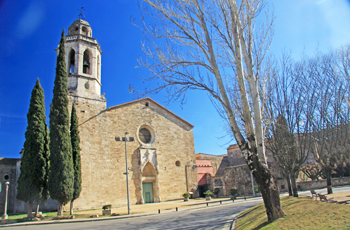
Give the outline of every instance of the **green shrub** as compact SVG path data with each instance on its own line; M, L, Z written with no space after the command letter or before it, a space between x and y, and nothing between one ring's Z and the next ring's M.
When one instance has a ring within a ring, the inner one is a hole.
M236 189L230 189L230 194L233 195L237 194L238 190Z
M191 195L187 192L182 195L184 198L189 198Z
M110 204L106 205L105 204L102 208L103 210L107 210L111 209L112 205Z
M220 190L219 188L215 188L214 190L214 194L217 195L219 194Z
M205 197L209 197L214 194L209 190L208 190L205 192L203 193L207 196Z

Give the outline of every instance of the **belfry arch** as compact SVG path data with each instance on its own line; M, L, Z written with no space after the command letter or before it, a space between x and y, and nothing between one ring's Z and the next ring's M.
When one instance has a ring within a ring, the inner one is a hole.
M87 48L84 52L83 57L83 73L86 74L91 74L91 51L88 49Z
M97 78L100 82L100 72L101 66L100 57L98 54L97 59Z
M71 49L69 53L68 60L68 73L70 74L74 74L75 70L75 50L73 49Z

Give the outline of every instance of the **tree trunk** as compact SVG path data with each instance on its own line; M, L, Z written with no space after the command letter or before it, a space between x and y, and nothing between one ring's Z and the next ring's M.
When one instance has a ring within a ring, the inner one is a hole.
M268 222L272 222L285 215L282 209L280 201L280 195L278 185L276 179L272 175L266 166L261 163L258 158L256 153L252 158L255 169L253 169L253 175L260 188L264 202L267 215L268 219Z
M288 176L287 174L286 178L288 189L289 196L293 196L291 185L291 182L289 174Z
M39 216L38 215L39 207L39 202L37 202L36 207L35 213L35 217Z
M293 171L290 175L291 179L290 177L292 185L293 197L298 197L298 192L297 188L296 183L295 173Z
M32 218L32 214L33 202L28 202L28 209L27 218L30 219Z
M58 216L63 216L63 204L60 202L58 202L57 215Z
M331 176L331 169L326 171L327 183L327 194L331 194L333 193L332 191Z
M70 215L73 215L73 204L74 200L72 200L70 204Z

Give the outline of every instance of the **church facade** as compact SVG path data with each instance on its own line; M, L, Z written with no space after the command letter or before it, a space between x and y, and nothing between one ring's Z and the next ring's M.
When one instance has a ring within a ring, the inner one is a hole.
M109 204L120 206L126 205L127 200L126 171L126 155L127 155L130 204L137 204L157 202L169 200L180 199L183 193L197 190L197 174L193 133L193 125L179 117L150 98L146 98L107 108L105 96L101 94L101 56L102 52L96 39L92 38L92 30L88 22L80 19L73 22L69 29L66 38L66 61L68 74L69 110L74 103L76 109L79 123L82 173L82 191L79 198L74 202L74 207L78 209L89 209L100 208L104 205Z

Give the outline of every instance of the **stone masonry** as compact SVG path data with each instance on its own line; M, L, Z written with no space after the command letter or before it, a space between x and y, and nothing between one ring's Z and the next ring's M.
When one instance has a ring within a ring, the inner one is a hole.
M102 52L96 39L92 37L92 30L88 22L80 19L73 22L69 29L66 38L66 61L68 73L69 110L74 103L76 109L79 123L82 171L82 191L79 198L74 202L74 208L81 209L98 209L107 204L114 206L123 206L127 204L127 191L125 169L125 143L123 139L126 131L128 132L126 144L127 148L130 200L131 204L150 202L159 202L168 200L181 199L183 193L197 190L197 176L193 132L193 125L184 120L151 99L146 98L107 108L107 101L101 93L101 56Z

